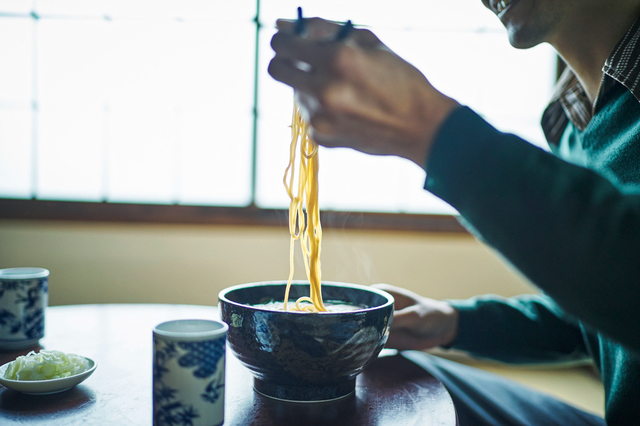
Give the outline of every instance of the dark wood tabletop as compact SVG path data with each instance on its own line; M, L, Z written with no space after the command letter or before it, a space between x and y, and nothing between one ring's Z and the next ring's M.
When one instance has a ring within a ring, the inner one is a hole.
M37 349L58 350L86 356L97 362L98 366L94 374L83 383L70 390L50 395L26 395L0 386L0 424L5 425L131 425L152 425L152 328L166 320L191 318L219 319L217 308L208 306L145 304L107 304L102 305L78 305L49 307L46 312L46 335ZM339 401L320 403L288 403L265 397L253 391L251 373L228 351L226 362L225 425L257 425L322 424L326 426L353 425L456 425L456 415L450 396L442 384L427 372L401 355L396 354L379 357L358 376L355 394ZM0 352L0 365L10 361L32 349L17 352Z

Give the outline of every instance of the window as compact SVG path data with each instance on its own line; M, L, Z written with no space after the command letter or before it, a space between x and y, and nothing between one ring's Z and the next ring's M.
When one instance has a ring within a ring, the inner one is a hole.
M1 182L4 195L42 199L122 202L245 205L250 203L251 154L255 27L252 21L256 9L240 2L227 4L209 1L163 2L161 8L156 1L106 2L59 1L38 2L34 12L4 17L2 21L4 60L2 67L9 74L2 85L2 133ZM234 40L233 44L217 42L228 38Z
M96 210L118 205L214 206L241 210L266 211L286 209L288 203L281 179L288 160L289 126L293 91L270 78L265 70L272 55L269 44L277 17L295 17L296 6L302 6L306 16L320 16L369 26L390 48L422 70L434 86L475 109L500 129L517 133L533 143L544 145L538 122L554 83L556 57L548 45L521 52L510 47L500 22L476 0L461 0L453 4L424 0L399 0L392 3L327 0L320 2L283 0L228 2L217 0L46 0L4 0L0 8L0 198L17 200L64 201L96 204ZM323 211L450 214L456 211L423 190L424 171L407 161L389 157L372 157L346 149L321 150L320 204Z

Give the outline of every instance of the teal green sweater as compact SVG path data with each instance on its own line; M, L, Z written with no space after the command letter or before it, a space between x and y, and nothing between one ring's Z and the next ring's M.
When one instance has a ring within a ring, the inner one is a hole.
M640 103L620 84L607 94L585 131L579 131L569 124L558 147L554 147L554 155L531 145L517 137L497 131L468 108L459 108L443 124L434 143L427 166L426 188L455 207L469 230L495 249L543 291L545 295L528 295L509 299L487 296L451 303L460 312L459 331L453 346L479 356L515 363L556 362L592 358L600 373L605 391L605 418L608 424L640 424Z

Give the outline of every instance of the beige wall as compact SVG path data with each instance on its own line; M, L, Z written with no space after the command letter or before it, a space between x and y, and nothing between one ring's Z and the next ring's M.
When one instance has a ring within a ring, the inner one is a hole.
M203 304L217 304L217 293L225 287L242 283L267 280L284 280L288 275L289 231L285 228L256 228L189 225L164 225L0 220L0 267L33 266L50 269L50 305L87 303L142 302ZM323 279L364 284L383 282L407 287L424 295L436 298L464 298L478 294L493 293L508 296L534 290L489 249L466 234L400 233L325 229L323 239L322 266ZM297 247L297 278L303 278L303 269Z

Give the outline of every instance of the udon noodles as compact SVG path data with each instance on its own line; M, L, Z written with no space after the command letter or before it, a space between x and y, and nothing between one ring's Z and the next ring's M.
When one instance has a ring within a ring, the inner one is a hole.
M358 305L348 302L333 300L323 300L324 305L327 313L351 312L360 310L367 309L367 305ZM251 305L259 308L274 311L284 311L284 301L280 301L270 300L272 301ZM303 309L306 307L311 308L311 302L300 301L299 308L289 309L289 311L299 310L303 312L311 312L311 309Z
M294 102L294 108L291 127L290 159L284 175L284 183L287 193L290 198L289 214L290 246L290 272L284 298L284 310L286 311L292 279L294 274L294 248L296 239L300 242L306 274L310 284L310 295L298 299L291 310L315 312L323 312L327 311L322 299L321 288L321 274L320 259L322 232L318 202L318 146L309 136L307 124L301 116L299 109ZM295 176L297 171L297 191L294 191Z

